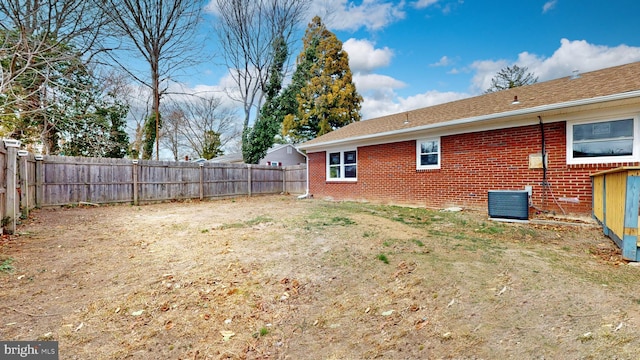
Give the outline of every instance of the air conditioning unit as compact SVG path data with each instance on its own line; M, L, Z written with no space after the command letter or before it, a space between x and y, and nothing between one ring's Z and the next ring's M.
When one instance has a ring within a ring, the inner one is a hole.
M490 190L488 193L488 209L489 217L494 218L528 220L529 214L529 192L526 190Z

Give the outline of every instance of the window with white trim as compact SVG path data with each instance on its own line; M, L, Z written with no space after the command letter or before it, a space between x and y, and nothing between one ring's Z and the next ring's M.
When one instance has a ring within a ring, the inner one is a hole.
M430 139L422 139L416 141L416 156L417 168L418 170L425 169L440 169L440 161L441 157L440 146L440 138L434 138Z
M572 164L610 163L636 161L639 157L638 144L639 140L638 133L638 121L637 117L630 117L626 118L612 119L584 122L567 122L567 163Z
M357 178L357 150L349 150L347 151L342 151L328 152L327 161L327 180L338 180L355 181Z

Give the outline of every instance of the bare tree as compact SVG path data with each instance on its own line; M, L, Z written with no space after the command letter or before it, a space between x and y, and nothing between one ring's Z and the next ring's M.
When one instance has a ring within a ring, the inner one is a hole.
M181 152L185 152L185 147L183 137L181 131L185 126L185 116L183 111L177 107L167 113L163 120L163 130L161 138L161 142L164 147L170 150L175 161L178 161L181 157Z
M201 1L187 0L99 0L95 3L100 5L108 15L114 32L123 42L116 47L123 51L110 52L111 58L124 69L138 82L151 89L152 93L152 116L149 118L155 120L155 132L147 135L155 137L156 151L156 159L159 159L160 110L160 103L162 96L166 94L169 77L179 69L191 65L195 58L194 53L199 47L194 44L196 37L196 28L199 22L202 5ZM148 77L134 71L129 62L131 53L140 54L150 67L150 73ZM146 153L142 156L149 159L152 154Z
M303 20L310 0L215 0L218 17L216 28L224 59L234 81L238 95L229 94L233 99L242 103L244 112L243 131L247 129L253 108L260 108L264 91L268 82L269 70L273 63L275 54L273 44L276 39L282 39L289 44L291 35Z
M491 80L491 86L484 92L487 93L495 92L532 84L538 82L538 77L533 74L534 73L528 72L528 67L520 67L517 65L513 65L512 67L508 66L500 70Z
M223 148L237 140L241 136L237 124L238 120L234 110L222 107L220 98L214 97L198 97L194 96L184 101L175 101L169 105L167 111L168 115L165 119L167 128L163 135L165 144L172 152L176 160L180 158L180 152L187 152L196 156L207 158L207 149L210 145L212 133L219 134L219 147Z
M39 137L45 146L45 152L55 145L56 120L48 115L51 99L63 92L82 85L76 82L62 80L78 71L86 71L87 65L96 53L101 51L100 41L105 20L98 10L85 0L0 0L0 100L4 125L9 123L9 119L18 120L9 126L5 126L5 131L9 131L11 136L21 139ZM30 123L27 127L25 119L29 119Z

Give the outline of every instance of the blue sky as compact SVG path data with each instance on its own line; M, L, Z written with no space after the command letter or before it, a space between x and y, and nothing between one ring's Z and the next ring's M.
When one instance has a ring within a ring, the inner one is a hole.
M318 14L343 43L344 49L348 52L356 86L364 98L362 109L363 120L481 94L489 85L490 79L502 68L513 65L526 66L543 81L570 75L573 70L584 72L640 60L640 34L639 27L640 1L634 0L600 2L595 0L507 1L435 0L400 1L368 0L355 1L339 0L312 1L308 19ZM185 85L195 91L220 91L230 85L226 70L213 62L200 66L201 72Z

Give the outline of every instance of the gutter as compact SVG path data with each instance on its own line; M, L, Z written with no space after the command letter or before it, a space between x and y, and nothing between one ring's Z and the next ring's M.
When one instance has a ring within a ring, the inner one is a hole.
M310 195L309 188L309 160L308 155L305 154L306 162L306 190L305 194L298 196L297 199L302 199L309 198L311 194Z
M304 150L318 148L322 148L357 141L368 140L390 136L407 134L418 131L438 129L458 125L462 125L484 121L524 115L529 115L543 112L568 108L595 104L605 102L628 99L636 97L640 97L640 90L633 91L598 97L586 99L575 100L561 103L545 105L500 113L453 120L444 122L385 132L365 135L342 139L307 145L302 144L297 147Z

